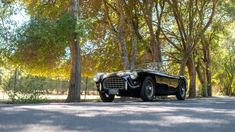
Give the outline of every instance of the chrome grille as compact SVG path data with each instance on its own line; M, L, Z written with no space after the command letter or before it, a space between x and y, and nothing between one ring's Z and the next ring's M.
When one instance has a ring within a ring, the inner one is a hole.
M103 83L103 87L106 89L110 88L117 89L124 89L126 85L126 81L122 78L117 76L113 76L109 77L105 79L104 79Z

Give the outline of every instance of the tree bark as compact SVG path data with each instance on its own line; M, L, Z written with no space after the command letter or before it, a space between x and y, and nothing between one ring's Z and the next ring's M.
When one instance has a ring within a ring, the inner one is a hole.
M69 85L69 89L68 96L66 100L66 102L80 102L80 95L81 77L81 59L80 39L79 34L74 31L71 42L70 46L71 58L71 69ZM70 9L73 16L76 22L79 18L79 0L71 0L71 9Z
M187 62L188 72L189 70L190 81L189 94L189 98L193 98L196 97L196 75L195 64L194 57L192 56L190 56Z
M232 96L232 86L234 78L234 77L233 75L230 79L230 85L229 83L230 88L229 92L229 96Z
M156 38L158 37L154 32L152 20L152 12L155 2L151 0L149 1L144 1L145 6L143 10L144 14L145 14L144 17L149 30L150 37L150 41L152 56L152 61L155 62L161 63L161 52L160 41L156 41L158 40Z
M156 41L157 42L156 45L157 55L159 62L163 62L162 61L161 44L160 35L161 34L162 28L161 29L163 15L165 8L165 2L167 1L163 0L160 0L157 2L156 3L155 7L156 11L158 24L157 22L157 29L155 33ZM158 7L160 7L160 11L159 9Z
M132 45L131 58L131 62L130 69L134 69L135 67L136 60L137 48L137 36L134 29L132 29Z
M205 68L204 69L201 65L201 62L199 58L198 60L196 68L196 72L197 70L199 80L202 86L202 95L203 97L207 97L208 96L207 83L206 77Z
M211 97L212 95L212 86L211 77L212 79L211 75L210 66L206 66L206 72L207 80L207 84L208 96Z
M125 11L129 27L130 27L130 30L132 34L132 45L130 57L130 69L134 69L135 67L137 56L137 47L139 31L138 31L139 29L138 24L139 26L137 13L136 9L136 5L135 1L129 1L131 2L127 4L125 1L122 1L125 6Z
M234 76L232 76L228 78L228 82L226 83L224 87L225 91L225 95L227 96L231 96L232 94L232 85L234 78Z
M185 74L185 69L189 56L186 54L185 54L182 59L181 62L179 74L180 75L184 76Z
M158 41L156 40L156 36L153 30L152 23L147 25L150 25L148 26L150 31L150 37L151 41L149 42L151 42L152 52L152 61L155 62L161 63L161 54L160 45L160 41Z
M129 70L130 69L130 65L128 57L128 53L125 39L124 34L124 28L125 20L124 15L123 11L124 13L122 2L119 0L117 2L117 7L119 14L119 20L118 35L118 40L120 44L121 48L121 56L123 65L123 69L125 70Z
M211 60L210 51L210 47L208 41L207 41L205 36L202 37L202 42L203 50L204 60L203 58L206 67L205 69L206 73L207 89L208 96L210 97L212 96L212 92L211 77L211 69L210 71L211 67Z
M210 71L211 67L211 62L210 49L209 44L206 44L206 51L208 51L204 54L206 54L206 70L207 82L208 96L211 97L212 95L212 88L211 77L212 79L211 74L211 69Z

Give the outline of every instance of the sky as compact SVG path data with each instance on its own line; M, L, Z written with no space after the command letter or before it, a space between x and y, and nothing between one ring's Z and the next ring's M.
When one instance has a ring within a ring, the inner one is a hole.
M30 20L30 16L26 13L26 11L23 6L22 4L17 4L15 7L17 11L16 14L12 15L11 18L13 20L17 23L17 26L20 26L26 22L28 22Z
M27 14L25 9L22 3L17 3L13 5L3 5L1 2L1 0L0 1L0 8L6 7L3 9L10 10L7 13L6 12L4 18L1 22L0 20L0 28L4 28L6 30L2 30L0 38L0 49L5 48L7 48L10 42L5 39L5 38L9 37L8 33L10 32L8 31L13 31L21 27L22 25L30 20L30 16L28 15ZM5 18L5 16L7 16L10 15L9 17ZM11 10L13 10L12 14L11 15Z

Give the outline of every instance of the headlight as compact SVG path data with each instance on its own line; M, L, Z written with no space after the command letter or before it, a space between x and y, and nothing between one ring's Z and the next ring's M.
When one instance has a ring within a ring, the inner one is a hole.
M96 83L97 82L101 79L104 74L105 73L97 73L93 79Z
M131 80L132 79L136 79L138 77L138 73L136 72L132 72L130 75Z
M128 73L124 72L121 71L116 74L119 76L123 76L127 74Z

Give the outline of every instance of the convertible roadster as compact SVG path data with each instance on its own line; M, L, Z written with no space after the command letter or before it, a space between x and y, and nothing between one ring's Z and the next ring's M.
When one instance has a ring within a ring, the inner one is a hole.
M122 71L111 73L97 73L95 77L94 76L94 80L96 83L97 89L101 98L102 102L112 102L114 99L116 94L117 96L132 97L141 97L143 101L153 101L155 96L168 95L176 95L177 100L184 100L186 96L187 85L187 81L185 77L183 76L174 76L159 72L159 70L143 69L135 69L137 70Z

